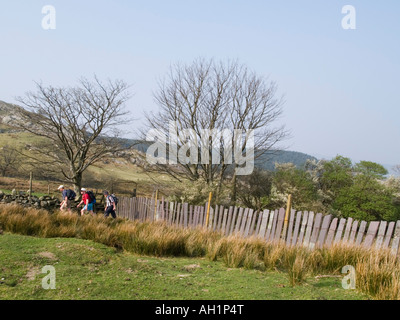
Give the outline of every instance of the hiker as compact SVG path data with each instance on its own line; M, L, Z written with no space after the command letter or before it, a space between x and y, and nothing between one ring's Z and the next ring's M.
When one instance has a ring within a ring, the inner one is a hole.
M106 201L104 217L107 218L111 213L112 218L116 219L116 204L114 198L111 196L110 196L108 191L103 191Z
M65 189L64 185L60 185L58 188L58 190L62 192L62 201L60 205L60 209L61 211L65 211L66 210L70 212L71 210L71 201L73 201L75 199L76 195L74 191L70 189Z
M93 201L89 195L89 194L85 188L83 188L81 189L82 199L81 201L77 206L78 209L83 202L84 206L82 210L81 211L81 216L83 216L85 212L89 212L92 216L94 216L93 207L94 204Z

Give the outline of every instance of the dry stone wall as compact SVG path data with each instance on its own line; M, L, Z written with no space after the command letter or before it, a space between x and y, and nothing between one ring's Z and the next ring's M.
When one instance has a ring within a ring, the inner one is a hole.
M31 207L41 209L39 208L53 210L59 207L61 202L58 198L51 196L45 196L39 197L35 196L29 197L29 195L21 192L19 193L6 194L0 190L0 204L16 204L21 205L25 207Z

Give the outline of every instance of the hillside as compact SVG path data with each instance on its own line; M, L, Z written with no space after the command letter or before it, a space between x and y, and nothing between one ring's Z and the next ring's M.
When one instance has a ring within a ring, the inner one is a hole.
M10 104L0 100L0 133L3 133L10 130L10 126L13 122L14 121L18 119L18 116L17 111L22 107L20 107L16 105Z

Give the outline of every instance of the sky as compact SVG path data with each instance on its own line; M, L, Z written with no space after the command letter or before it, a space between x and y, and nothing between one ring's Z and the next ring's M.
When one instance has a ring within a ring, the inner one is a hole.
M153 97L158 81L166 75L171 64L178 62L189 63L200 57L226 61L236 59L260 75L277 82L279 95L285 95L284 112L279 122L291 131L291 138L282 144L289 150L302 152L321 158L330 159L338 155L349 157L355 162L365 160L387 165L400 164L400 80L400 2L396 0L375 1L367 0L278 0L201 0L149 0L145 1L117 0L112 1L0 0L0 100L17 104L16 97L35 90L35 82L56 86L73 86L81 76L91 78L95 74L101 79L122 79L131 85L132 98L126 106L136 120L129 125L127 136L134 137L132 131L143 123L145 111L156 111L158 107ZM41 13L46 4L55 8L55 29L43 29L42 20L47 21L47 12ZM341 13L344 5L351 5L355 10L355 29L343 29L342 20L348 23L348 12Z

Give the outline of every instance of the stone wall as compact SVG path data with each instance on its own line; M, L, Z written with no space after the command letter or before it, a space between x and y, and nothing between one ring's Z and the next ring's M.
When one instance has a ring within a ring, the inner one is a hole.
M45 209L51 211L55 210L60 208L61 200L61 195L60 198L52 196L41 196L43 197L32 196L30 200L27 193L21 191L17 192L13 190L12 194L6 194L0 190L0 204L14 204L21 205L25 207L30 207L38 209ZM95 205L95 212L104 212L104 204L100 201L98 199ZM76 207L80 201L73 201L71 206L73 210L79 211L82 209L83 205L78 209Z
M40 209L41 208L45 209L52 210L59 208L61 202L60 199L50 196L44 196L40 197L32 196L30 199L28 195L22 192L18 193L6 194L0 191L0 204L16 204L21 205L25 207L31 207Z

